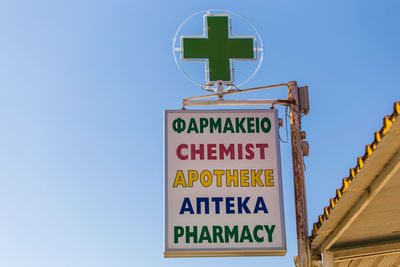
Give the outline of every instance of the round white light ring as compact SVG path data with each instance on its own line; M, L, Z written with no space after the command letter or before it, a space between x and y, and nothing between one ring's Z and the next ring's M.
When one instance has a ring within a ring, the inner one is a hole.
M204 89L202 84L195 81L183 70L178 61L176 54L176 52L181 52L182 47L176 47L176 41L180 32L185 24L191 19L196 16L202 14L211 14L211 12L221 12L228 13L232 14L241 18L248 23L257 35L257 37L260 47L257 47L257 52L260 52L260 58L257 66L253 73L244 81L235 86L238 88L242 86L255 76L261 66L263 60L264 52L264 48L262 40L260 35L256 27L252 24L250 20L243 16L237 13L228 10L220 9L209 9L207 10L200 11L193 14L184 20L178 28L174 36L172 46L172 50L175 62L179 69L186 77L190 81L194 84Z

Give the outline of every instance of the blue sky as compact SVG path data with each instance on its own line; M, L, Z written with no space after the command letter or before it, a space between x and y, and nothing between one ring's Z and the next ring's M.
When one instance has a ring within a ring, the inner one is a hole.
M214 1L17 1L0 2L0 158L0 265L9 267L92 266L244 266L293 266L293 257L297 254L290 144L281 143L284 197L288 251L285 257L163 259L163 109L180 109L182 98L204 94L181 74L175 65L171 51L172 38L182 21L193 13L210 8L228 9L247 17L255 24L264 42L265 52L263 66L245 88L281 83L296 80L300 85L309 85L311 108L309 115L303 118L303 126L310 144L310 156L305 159L309 228L326 206L350 168L356 166L356 158L363 154L365 145L373 141L373 132L381 128L383 116L392 113L392 103L399 100L398 76L400 71L399 2L395 1ZM286 91L276 89L249 95L249 99L285 97Z

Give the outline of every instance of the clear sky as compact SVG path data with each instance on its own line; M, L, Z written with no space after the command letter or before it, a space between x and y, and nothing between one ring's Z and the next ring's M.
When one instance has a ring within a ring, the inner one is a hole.
M396 1L208 1L83 1L79 0L57 1L14 1L0 1L0 201L0 266L14 267L193 266L293 266L293 257L297 255L291 156L290 144L281 143L284 199L288 250L285 257L211 258L163 259L163 109L180 109L182 97L200 95L204 92L189 82L176 68L171 51L172 38L182 21L193 13L210 8L228 9L247 17L255 24L264 41L265 57L259 72L244 88L280 83L296 80L300 85L309 85L311 112L303 118L303 126L310 144L310 156L305 159L309 228L326 206L350 168L356 166L356 158L364 153L365 145L373 141L373 132L381 128L383 116L392 113L392 103L399 100L400 46L400 2ZM249 94L249 98L268 98L285 97L286 91L279 90ZM280 117L284 117L284 109L280 109Z

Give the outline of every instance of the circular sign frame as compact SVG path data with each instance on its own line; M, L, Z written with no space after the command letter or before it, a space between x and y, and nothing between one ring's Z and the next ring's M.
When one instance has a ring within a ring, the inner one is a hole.
M245 84L255 76L261 66L263 60L264 54L264 49L262 40L260 35L258 31L255 26L251 23L249 19L237 13L228 10L220 9L209 9L197 12L186 18L178 28L173 39L172 45L172 49L174 60L179 69L186 77L189 81L207 91L215 92L217 89L217 81L209 81L207 74L208 63L208 59L199 59L205 61L206 69L206 82L202 84L201 82L196 81L186 72L181 64L179 63L183 61L182 53L183 54L182 38L183 34L181 33L184 26L191 20L196 17L200 15L204 16L211 16L222 15L231 17L233 16L238 17L245 21L251 28L255 33L255 49L254 47L255 55L255 59L258 63L254 71L246 78L241 81L236 85L234 79L233 67L233 63L236 59L230 59L232 66L231 70L232 74L232 81L222 81L225 86L225 90L237 89ZM206 29L204 29L204 38L206 34ZM179 52L179 61L177 55ZM198 37L203 37L201 36L195 36ZM232 28L230 25L230 30Z

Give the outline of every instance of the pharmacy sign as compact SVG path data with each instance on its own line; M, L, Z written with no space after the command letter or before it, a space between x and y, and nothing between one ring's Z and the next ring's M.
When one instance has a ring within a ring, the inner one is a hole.
M249 256L282 255L286 254L286 247L282 192L277 109L263 110L165 110L165 257L226 256Z
M241 87L254 76L260 67L263 59L263 44L260 36L254 25L246 18L236 13L225 10L212 9L198 12L187 18L179 27L173 39L173 45L172 49L175 62L182 73L193 83L209 91L216 91L216 84L223 84L227 90ZM204 65L192 63L194 61L203 61ZM202 21L203 30L197 27ZM204 73L204 71L199 72L205 66L205 76L199 73ZM240 61L239 65L236 61Z
M181 55L183 60L206 60L206 66L207 82L214 81L233 82L233 63L231 64L230 60L255 60L254 45L256 39L255 36L230 38L229 16L225 15L206 15L204 18L204 34L201 36L182 36L181 38L183 50Z

